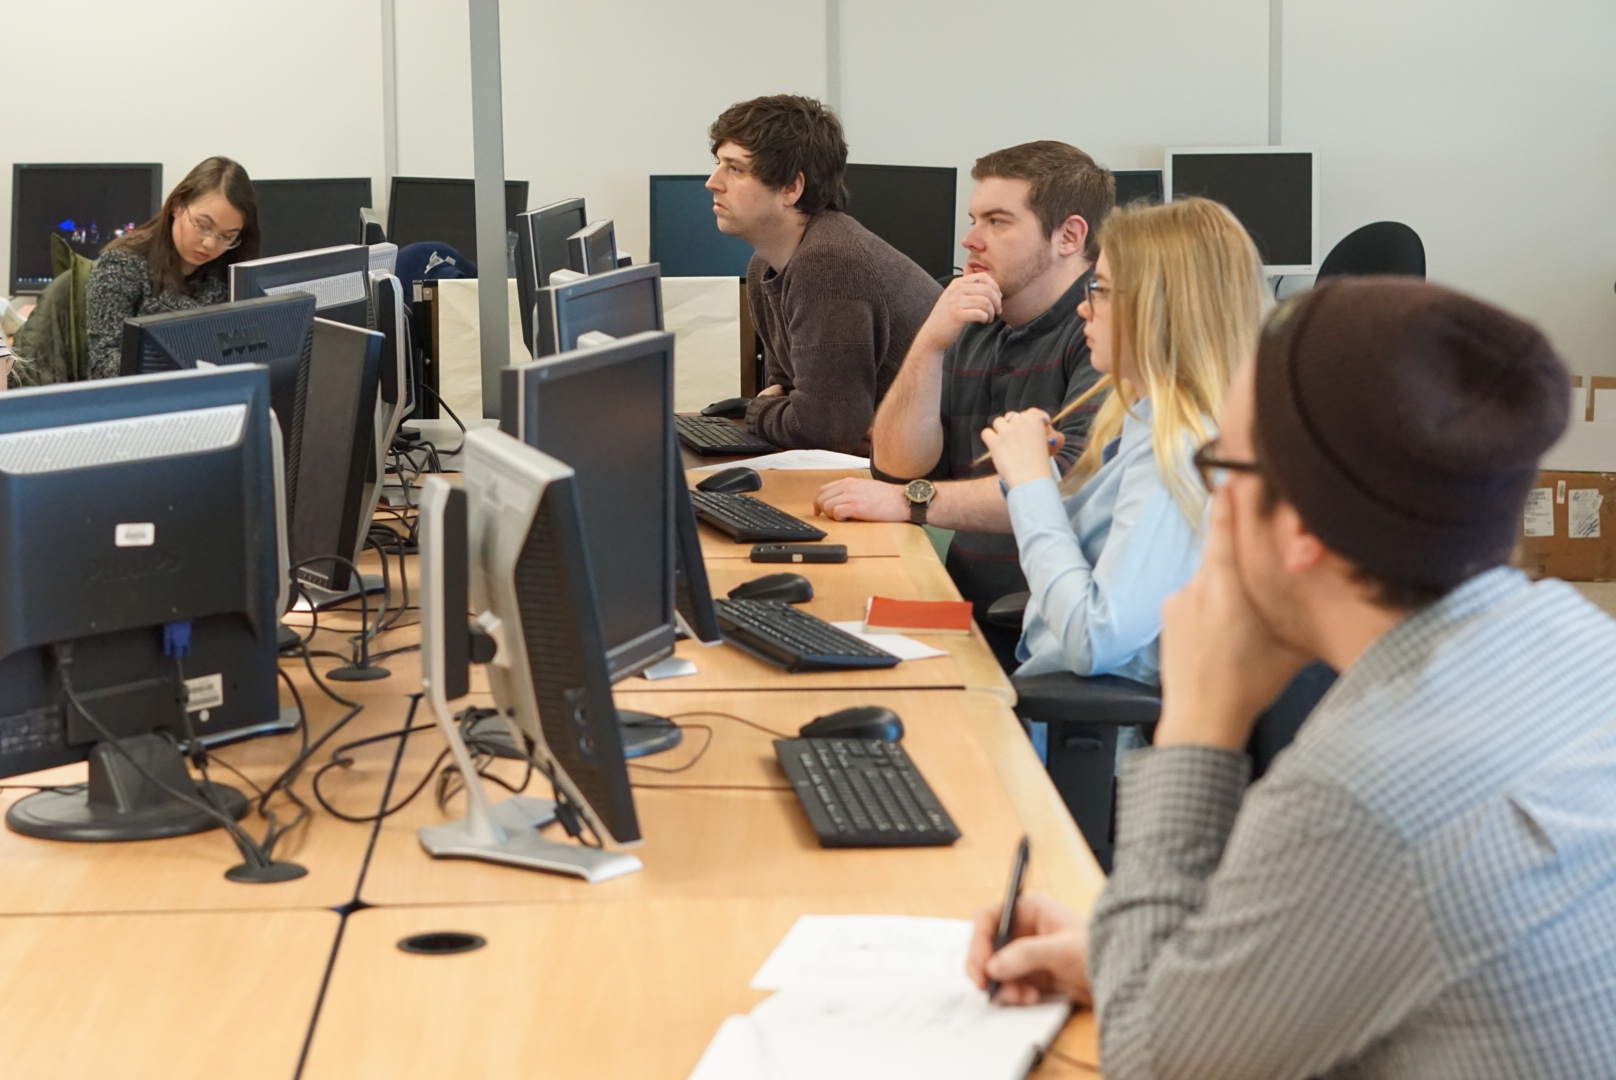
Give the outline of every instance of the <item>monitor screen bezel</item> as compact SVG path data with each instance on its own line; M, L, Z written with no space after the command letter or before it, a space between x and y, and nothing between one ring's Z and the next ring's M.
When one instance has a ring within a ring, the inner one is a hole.
M1307 155L1310 163L1311 188L1310 261L1304 264L1297 263L1263 264L1264 273L1269 277L1315 274L1321 261L1319 215L1320 201L1318 152L1312 147L1287 145L1283 146L1224 146L1168 148L1164 150L1162 173L1163 202L1174 201L1174 165L1176 157L1206 156L1265 155Z
M21 209L20 203L23 187L23 176L28 170L45 169L71 169L90 170L137 169L149 171L152 181L151 209L142 223L156 217L161 209L163 198L163 164L158 162L93 163L29 163L15 162L13 166L9 283L10 295L38 295L45 287L21 289L18 274L19 247L22 235L18 219Z

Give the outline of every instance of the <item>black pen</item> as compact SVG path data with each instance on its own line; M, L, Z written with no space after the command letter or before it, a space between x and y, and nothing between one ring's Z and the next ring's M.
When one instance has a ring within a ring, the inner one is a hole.
M1030 856L1029 840L1024 836L1019 843L1013 864L1006 897L993 947L994 954L1003 948L1012 940L1016 907L1021 893L1026 870ZM987 994L991 1001L1000 989L1000 981L991 979L987 982Z

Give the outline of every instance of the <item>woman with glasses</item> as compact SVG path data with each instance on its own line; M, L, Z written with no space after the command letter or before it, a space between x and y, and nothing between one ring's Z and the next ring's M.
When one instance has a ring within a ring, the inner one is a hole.
M226 267L233 262L257 257L260 237L255 193L246 171L230 158L212 157L199 164L171 191L156 217L107 245L96 262L85 287L90 377L105 378L119 374L123 322L128 318L224 303L229 299Z
M1164 205L1115 210L1102 227L1100 252L1086 298L1079 307L1094 367L1104 375L1090 395L1110 389L1091 426L1088 445L1063 481L1052 476L1051 456L1061 439L1041 410L1005 414L983 433L1005 492L1030 595L1017 654L1020 675L1067 670L1081 675L1116 674L1152 685L1159 682L1158 648L1162 602L1189 580L1200 560L1208 498L1191 457L1210 438L1236 365L1253 355L1267 294L1258 253L1244 229L1222 205L1193 197Z

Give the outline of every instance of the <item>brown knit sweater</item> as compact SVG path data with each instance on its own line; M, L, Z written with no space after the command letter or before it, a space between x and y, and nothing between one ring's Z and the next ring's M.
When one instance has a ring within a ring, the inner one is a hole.
M747 425L768 441L785 448L815 448L867 455L875 408L892 382L918 330L939 297L942 288L916 264L846 214L826 210L811 218L800 244L784 270L777 273L759 256L752 257L747 276L748 305L764 347L769 382L783 386L786 394L756 398L747 411Z

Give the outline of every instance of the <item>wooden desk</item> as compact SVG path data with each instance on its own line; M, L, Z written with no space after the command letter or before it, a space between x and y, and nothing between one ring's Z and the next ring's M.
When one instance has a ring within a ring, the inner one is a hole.
M308 821L283 839L275 855L304 865L309 874L293 881L271 884L240 884L225 879L224 872L242 861L237 848L222 830L160 840L93 844L38 840L0 827L0 915L100 912L335 908L355 897L372 829L336 820L316 809ZM342 741L400 726L406 704L404 692L418 687L419 677L411 674L412 686L399 677L370 684L332 684L372 705L335 740ZM327 792L367 812L377 806L397 751L396 745L387 744L371 752L355 754L356 766L329 778ZM302 741L296 734L253 740L217 750L217 758L236 767L258 786L271 783L297 755ZM316 689L300 665L286 667L308 708L312 738L328 730L345 712ZM7 785L83 783L88 768L81 764L6 780ZM297 793L312 804L308 776L327 756L323 750L296 784ZM252 795L245 783L224 768L214 767L213 778ZM255 837L263 837L266 822L251 812L243 823ZM0 791L0 810L8 807L28 792ZM272 805L284 822L295 810L282 796Z
M996 898L997 889L932 893L783 896L770 899L662 898L623 903L381 908L358 911L349 921L303 1076L307 1080L356 1080L451 1076L538 1076L684 1080L725 1017L748 1011L767 995L748 987L754 973L800 913L885 913L963 917ZM489 941L483 949L455 956L423 957L402 953L395 943L409 934L448 929L478 933ZM1094 1061L1092 1031L1086 1024L1070 1024L1058 1046L1079 1060ZM1093 1073L1052 1061L1036 1074L1040 1078L1087 1077ZM399 1037L409 1031L436 1033L432 1039Z
M382 824L360 897L368 904L428 904L643 899L676 896L755 896L948 891L963 888L1001 889L1015 843L1026 827L996 770L996 761L975 732L987 727L1000 739L1019 736L1029 757L1033 754L1010 711L994 697L953 692L824 692L814 693L717 693L679 698L681 721L711 726L714 746L696 769L672 775L645 768L631 769L644 844L634 850L646 869L599 885L478 862L431 859L420 847L415 830L445 818L427 795ZM787 734L823 712L863 703L886 704L906 719L905 746L964 835L948 848L826 850L820 847L790 786L775 763L771 735L721 717L690 715L695 709L734 714ZM400 785L413 784L443 749L441 737L429 732L413 737L400 766ZM644 761L658 769L681 765L700 747L701 732L691 731L690 746ZM668 696L640 694L622 701L667 713ZM506 777L518 780L522 771L510 762ZM699 785L741 786L744 790L713 790ZM535 783L532 793L549 794Z
M932 549L923 530L909 523L838 521L814 516L813 499L824 483L850 476L868 477L868 471L828 470L762 470L763 488L749 494L826 532L824 543L846 544L849 557L915 555ZM707 560L749 559L752 542L738 543L706 524L700 526L703 553ZM712 475L712 471L691 470L686 478L692 486Z
M293 1078L338 934L339 916L323 911L86 915L0 918L0 1002L0 1075L19 1078L49 1077L58 1080L136 1079L218 1075L240 1080Z

